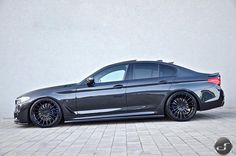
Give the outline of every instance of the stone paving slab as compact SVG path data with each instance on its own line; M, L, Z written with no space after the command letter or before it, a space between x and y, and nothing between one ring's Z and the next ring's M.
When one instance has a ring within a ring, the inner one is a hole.
M47 155L51 156L55 155L72 156L127 156L182 156L199 156L197 155L213 156L218 155L214 148L214 144L219 137L225 137L229 138L233 145L236 146L236 108L218 108L218 109L202 112L198 112L196 116L193 120L186 122L178 122L172 121L166 118L133 120L111 121L94 122L66 124L62 124L56 127L50 128L39 128L28 125L17 125L13 123L13 119L0 119L0 155L12 156L16 155L29 156L38 156ZM234 146L232 150L228 155L236 155L236 150Z

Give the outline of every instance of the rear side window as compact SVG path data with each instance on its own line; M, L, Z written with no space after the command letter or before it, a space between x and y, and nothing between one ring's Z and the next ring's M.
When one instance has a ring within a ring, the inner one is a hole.
M134 64L133 73L133 79L142 79L151 78L158 77L158 66L157 64L145 63L142 63L138 64Z
M172 67L165 65L160 64L160 71L159 75L160 73L159 77L167 77L176 76L176 69Z

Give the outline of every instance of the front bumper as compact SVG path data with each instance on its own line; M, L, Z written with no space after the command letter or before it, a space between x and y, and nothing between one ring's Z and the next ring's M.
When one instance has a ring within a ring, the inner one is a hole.
M15 124L24 125L28 125L30 123L26 122L23 122L18 119L19 118L14 118L14 122Z
M222 89L218 90L220 91L220 95L218 100L213 101L209 102L204 102L200 104L200 111L208 110L211 109L219 107L222 107L224 104L224 93Z
M28 105L30 104L25 104L19 107L20 106L17 106L15 107L14 116L14 122L17 124L21 123L24 124L30 123L29 116L29 107Z

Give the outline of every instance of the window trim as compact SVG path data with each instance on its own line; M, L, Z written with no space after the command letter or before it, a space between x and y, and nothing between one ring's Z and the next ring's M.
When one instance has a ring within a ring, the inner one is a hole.
M178 77L178 68L172 65L167 64L158 62L133 62L129 63L119 64L109 65L104 67L96 71L92 74L87 77L78 84L87 85L86 83L86 79L90 77L94 77L97 74L107 69L108 68L109 68L122 65L126 65L128 66L126 71L125 74L124 79L121 81L113 81L109 82L95 83L98 84L107 84L123 82L129 80L127 81L133 80L131 81L136 80L141 80L154 79L163 78L174 77ZM133 78L134 72L134 65L136 64L149 64L158 65L158 77L149 78L139 79L135 79ZM175 71L175 76L161 77L160 76L160 65L168 66L174 69Z

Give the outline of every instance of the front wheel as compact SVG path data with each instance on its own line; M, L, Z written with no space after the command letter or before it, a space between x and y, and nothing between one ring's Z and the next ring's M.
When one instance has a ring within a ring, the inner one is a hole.
M33 124L35 125L43 128L55 126L59 124L62 118L62 113L60 107L56 102L51 99L47 98L42 98L33 103L33 104L30 109L29 116L30 114L30 118Z
M186 121L191 119L195 116L197 109L197 102L195 98L190 93L182 91L183 92L177 92L171 95L167 101L165 109L166 114L172 119L176 121Z

